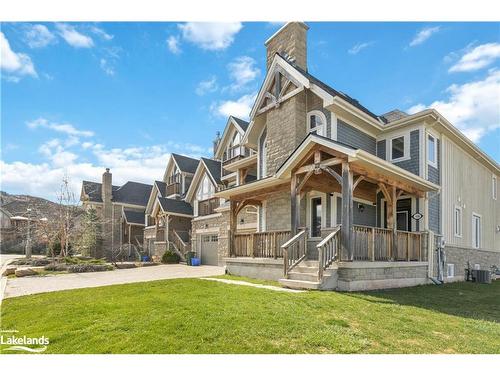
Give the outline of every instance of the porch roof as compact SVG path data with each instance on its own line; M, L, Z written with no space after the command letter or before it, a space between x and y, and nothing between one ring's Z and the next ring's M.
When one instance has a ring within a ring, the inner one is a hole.
M145 225L145 211L141 211L123 210L123 217L125 221L127 224L143 226Z
M193 209L191 205L187 202L183 200L171 199L162 197L158 197L157 200L163 212L169 214L176 216L182 216L193 217Z
M232 197L250 193L256 190L263 190L269 188L274 188L290 180L292 171L299 167L304 158L316 147L320 146L325 151L331 151L334 155L347 160L355 172L361 174L367 173L372 176L376 176L382 179L397 181L416 190L423 192L432 191L437 191L441 188L437 185L361 149L356 149L342 143L311 133L299 145L278 169L274 175L251 183L242 185L216 193L216 196L228 199Z

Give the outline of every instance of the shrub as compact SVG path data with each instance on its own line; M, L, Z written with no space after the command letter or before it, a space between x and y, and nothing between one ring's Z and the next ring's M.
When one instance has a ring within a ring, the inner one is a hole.
M66 264L56 263L54 264L50 264L45 266L44 269L47 271L66 271L68 270L68 266Z
M84 263L80 264L77 264L69 265L67 270L71 273L97 272L113 270L113 266L106 264L97 264Z
M45 266L51 263L51 260L49 259L34 259L31 261L31 265L34 266Z
M180 262L180 258L178 254L170 250L167 250L163 255L161 261L162 263L169 264L176 264Z

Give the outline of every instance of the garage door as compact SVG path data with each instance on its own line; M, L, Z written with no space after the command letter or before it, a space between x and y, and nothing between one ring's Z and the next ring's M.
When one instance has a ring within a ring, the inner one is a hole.
M201 263L207 265L218 265L218 235L206 235L201 237Z

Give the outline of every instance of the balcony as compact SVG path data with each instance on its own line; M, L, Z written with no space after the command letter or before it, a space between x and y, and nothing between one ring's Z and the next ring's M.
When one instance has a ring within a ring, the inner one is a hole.
M250 149L246 147L239 145L237 145L232 147L225 151L223 157L222 161L222 165L225 166L230 164L236 161L249 156L254 152Z
M181 174L178 173L171 176L167 179L167 183L166 192L167 196L170 196L176 194L182 194L181 188L182 186L181 182L182 178Z
M198 216L204 216L209 215L215 213L215 209L219 207L220 205L220 199L218 198L212 198L204 200L198 202Z

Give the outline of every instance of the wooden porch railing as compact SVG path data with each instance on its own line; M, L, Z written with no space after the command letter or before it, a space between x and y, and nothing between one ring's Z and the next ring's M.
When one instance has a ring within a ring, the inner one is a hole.
M284 277L287 277L289 272L295 267L302 261L306 258L307 252L307 229L304 229L297 234L292 238L281 246L281 249L283 253L284 262Z
M290 231L287 230L283 231L278 231L260 232L244 234L235 234L234 239L234 248L231 252L231 256L242 257L271 258L277 259L283 257L281 249L282 244L286 242L290 237Z
M186 238L184 239L182 237L180 233L179 233L175 230L173 230L173 236L172 241L180 252L185 256L187 252L191 250L191 246L189 242ZM189 236L189 232L185 232L181 234L186 234ZM186 243L185 239L188 241Z
M220 199L218 198L211 198L198 202L198 215L200 216L204 216L209 215L214 213L216 208L218 208L220 204Z
M392 230L383 228L378 228L355 225L353 228L353 261L426 261L426 256L422 244L422 232L414 232L396 231L396 246L394 246L392 236Z
M326 269L335 261L339 258L340 246L340 224L329 234L316 246L318 250L318 280L322 280L324 271Z

